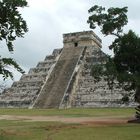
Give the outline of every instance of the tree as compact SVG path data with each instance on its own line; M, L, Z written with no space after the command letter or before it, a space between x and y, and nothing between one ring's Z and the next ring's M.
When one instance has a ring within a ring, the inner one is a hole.
M6 84L6 81L2 81L4 82L0 82L0 95L3 93L4 89L8 88Z
M13 52L14 51L13 44L13 40L14 42L17 38L18 37L23 37L23 36L28 30L26 23L26 22L22 17L19 11L19 8L22 8L27 6L27 4L26 0L0 0L0 41L5 42L9 52ZM16 61L11 58L3 58L0 54L0 75L2 75L4 79L9 78L7 77L13 78L13 74L12 73L8 67L12 67L14 68L21 73L25 73L24 72L20 66L16 63Z
M92 69L92 73L96 80L99 81L102 77L107 81L110 88L113 88L114 84L114 81L118 81L120 86L125 90L128 91L134 90L135 92L135 101L139 103L140 105L140 37L137 35L131 30L129 30L127 34L123 32L123 28L127 23L128 21L126 13L128 12L127 7L119 8L114 8L112 7L106 10L105 8L101 6L95 5L89 9L89 13L91 14L87 22L90 24L90 28L95 29L97 26L100 27L102 33L106 36L111 35L115 36L115 38L111 45L108 47L114 52L114 56L107 56L107 61L105 64L101 64L95 65ZM135 120L140 122L140 106L139 106L137 107L136 108L136 116L137 120Z

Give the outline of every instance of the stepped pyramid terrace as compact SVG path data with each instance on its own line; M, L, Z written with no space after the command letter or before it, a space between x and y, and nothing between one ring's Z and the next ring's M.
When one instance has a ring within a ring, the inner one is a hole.
M123 104L122 99L126 92L118 87L116 87L112 90L109 89L106 82L103 80L97 83L94 82L94 78L91 75L91 69L92 65L94 65L98 63L105 62L106 56L101 50L102 42L100 38L92 31L82 31L84 32L69 33L63 35L63 41L64 45L62 49L55 49L52 54L47 56L42 62L39 62L35 68L31 68L27 74L22 75L19 81L13 83L11 88L5 89L3 93L0 96L0 107L3 108L68 108L73 107L71 108L78 107L84 108L99 107L130 107L134 106L134 102L130 98L130 102L124 103Z

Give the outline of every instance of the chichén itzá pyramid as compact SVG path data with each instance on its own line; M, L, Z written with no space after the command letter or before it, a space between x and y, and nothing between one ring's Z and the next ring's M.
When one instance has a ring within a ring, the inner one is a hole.
M101 39L92 31L85 31L81 32L69 33L63 35L63 39L64 47L61 49L55 49L51 55L46 56L45 60L38 63L36 67L29 70L28 74L23 74L19 81L13 83L11 87L5 90L3 94L0 95L0 107L3 108L68 108L73 107L71 108L78 107L84 108L99 107L132 107L134 104L134 102L130 100L129 102L125 103L122 102L122 98L124 97L126 92L120 88L118 86L112 90L109 89L106 82L103 80L97 83L94 82L94 78L91 75L91 68L94 64L101 63L105 62L106 55L101 51L102 43Z

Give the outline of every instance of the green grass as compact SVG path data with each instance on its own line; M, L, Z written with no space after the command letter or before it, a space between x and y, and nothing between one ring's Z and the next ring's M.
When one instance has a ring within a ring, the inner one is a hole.
M132 116L130 115L134 114L135 110L132 108L95 108L93 109L64 109L60 110L56 109L0 109L0 115L21 115L38 116L54 116L59 115L57 116L74 117L88 117L105 116Z
M3 120L5 121L0 121L0 140L42 140L46 138L49 132L50 131L46 131L48 130L46 129L50 127L50 123L36 122L27 122L29 123L25 122L13 121L9 121ZM52 126L55 123L51 123ZM55 126L57 124L56 122Z
M86 140L138 140L140 139L140 135L139 131L140 129L140 125L120 125L118 126L113 126L95 127L83 126L79 128L75 129L66 129L61 131L57 133L52 135L51 139L54 140Z
M0 140L139 140L140 138L140 125L136 124L108 125L102 125L104 126L96 125L88 125L74 124L70 124L58 122L27 122L23 120L17 121L4 120L0 120ZM71 109L63 110L49 109L39 110L35 109L31 110L25 109L0 109L0 114L3 115L23 115L38 116L42 115L43 116L53 116L55 115L67 117L81 117L85 116L90 117L94 117L101 116L99 117L108 116L117 116L128 117L133 116L135 111L134 109L126 108L97 108L95 109Z
M140 134L139 129L140 131L140 125L133 124L129 124L113 126L93 126L74 124L67 124L56 122L27 122L11 121L7 121L3 120L5 121L0 121L0 140L139 140L140 138Z

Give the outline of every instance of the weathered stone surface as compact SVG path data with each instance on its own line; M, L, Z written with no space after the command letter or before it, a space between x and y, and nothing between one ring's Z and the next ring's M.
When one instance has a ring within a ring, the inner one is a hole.
M47 78L50 73L50 72L53 67L53 66L57 61L57 57L60 55L61 49L56 49L58 50L54 50L54 53L53 51L52 55L46 57L44 61L38 63L36 68L34 68L30 69L28 74L23 74L20 80L21 81L15 82L13 83L11 87L11 88L5 90L1 96L0 94L0 107L6 107L10 108L14 107L21 108L28 108L33 105L41 90Z
M73 87L69 93L67 93L68 98L67 101L63 101L64 103L61 108L66 107L109 107L131 107L135 105L132 98L130 100L128 103L124 103L123 104L122 99L127 92L119 88L115 88L112 90L109 89L105 80L104 82L103 80L97 83L94 82L94 78L92 77L90 73L91 69L91 66L98 63L104 62L106 57L104 53L101 51L99 47L93 46L88 46L83 57L83 59L79 67L79 69L76 75L75 82Z
M76 48L72 47L70 48L64 48L62 52L62 54L59 59L51 74L42 91L42 92L39 97L34 107L39 108L58 108L62 98L64 94L67 87L69 81L76 65L80 55L82 53L83 49L82 47L78 47Z
M94 83L94 79L91 75L91 66L98 63L104 63L106 60L106 56L101 50L101 40L96 34L91 31L85 31L83 32L79 32L67 34L62 35L64 39L63 41L64 45L63 49L55 49L51 55L46 56L45 60L38 63L36 67L30 69L28 74L24 74L18 82L14 82L11 88L5 90L1 96L0 94L0 107L7 107L30 108L57 108L80 107L84 108L89 107L131 107L135 105L132 97L128 103L123 103L122 99L127 93L121 89L117 85L116 81L116 87L112 90L109 89L106 82L103 80L98 83Z

